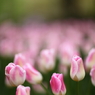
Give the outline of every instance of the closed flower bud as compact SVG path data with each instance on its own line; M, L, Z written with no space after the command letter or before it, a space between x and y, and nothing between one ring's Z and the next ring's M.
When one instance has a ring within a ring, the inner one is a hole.
M15 63L12 63L8 64L5 68L6 82L7 83L11 86L17 86L24 83L24 82L26 78L26 71L21 67L18 65L13 64Z
M55 65L55 53L53 49L45 49L47 50L42 50L40 54L40 56L38 62L38 67L41 72L45 73L50 71L54 69Z
M66 89L63 78L63 75L61 74L54 73L51 78L50 83L51 88L54 95L65 95L66 93Z
M95 49L91 49L86 59L86 61L85 66L87 70L90 70L95 64Z
M34 84L36 84L41 83L42 79L43 79L41 73L34 68L33 66L28 63L24 66L24 68L26 71L26 79L29 83Z
M95 67L94 65L91 69L90 73L91 79L92 84L95 86Z
M72 59L70 71L70 75L71 77L74 81L78 81L82 80L85 76L85 72L83 64L82 58L81 58L78 56L74 56Z
M16 54L14 60L14 64L18 65L22 67L25 65L26 61L25 56L24 58L23 54L19 53L20 54Z
M16 95L30 95L30 87L25 87L21 85L19 85L16 90Z

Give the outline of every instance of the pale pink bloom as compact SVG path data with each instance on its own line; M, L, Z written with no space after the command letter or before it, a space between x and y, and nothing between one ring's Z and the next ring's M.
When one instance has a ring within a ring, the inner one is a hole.
M94 48L90 50L86 59L85 65L86 69L90 70L95 64L95 49Z
M82 58L76 55L76 56L73 57L71 63L70 74L71 78L75 81L79 81L83 79L85 76L85 71Z
M90 71L91 81L94 86L95 86L95 66L93 66Z
M30 95L30 87L26 86L27 87L20 85L19 85L16 90L16 95Z
M55 51L52 49L46 49L41 51L40 56L38 60L38 67L41 72L45 73L54 69L55 65Z
M64 83L63 76L62 74L54 73L53 74L51 78L50 83L50 84L52 91L54 95L65 95L66 93L66 87Z
M13 63L9 63L5 68L6 81L7 85L13 86L17 86L24 83L25 79L26 79L26 72L23 68L18 65L16 65Z
M43 78L40 72L36 70L33 66L28 63L24 66L24 68L26 72L26 79L29 83L34 84L36 84L41 83Z
M15 55L14 60L14 64L18 65L22 67L25 65L26 61L26 59L24 55L20 53L16 54Z

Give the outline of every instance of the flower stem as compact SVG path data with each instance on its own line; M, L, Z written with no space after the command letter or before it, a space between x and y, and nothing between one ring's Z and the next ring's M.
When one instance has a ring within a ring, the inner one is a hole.
M46 87L41 83L41 85L43 88L48 94L48 95L52 95Z
M86 95L90 95L90 91L91 85L91 80L89 78L88 88L87 92L88 90L88 94Z
M77 82L77 95L79 95L79 82Z

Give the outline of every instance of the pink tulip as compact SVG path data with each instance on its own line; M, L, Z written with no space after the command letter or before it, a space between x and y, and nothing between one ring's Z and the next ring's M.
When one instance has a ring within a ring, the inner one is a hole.
M63 75L61 74L53 73L52 78L51 76L50 84L52 91L54 95L65 95L66 93L66 89L63 79Z
M90 70L95 64L95 49L91 49L89 52L88 57L87 55L85 66L87 70Z
M26 72L23 68L18 65L16 65L13 63L9 63L5 68L6 82L8 85L13 86L17 86L24 83L24 82L26 78Z
M14 62L15 64L20 66L23 67L25 65L26 61L26 59L24 55L20 53L19 53L15 55Z
M19 85L16 90L16 95L30 95L30 87L25 87L21 85Z
M38 67L41 72L45 73L54 69L55 65L55 53L53 49L44 49L46 50L42 50L40 54L40 56L38 62Z
M83 64L82 58L80 58L80 57L76 55L76 57L75 55L72 59L70 71L70 75L73 80L78 81L82 80L85 76L85 72Z
M34 84L36 84L41 83L42 79L42 76L40 72L36 70L33 66L28 63L24 66L24 68L26 71L26 79L29 83Z
M92 84L95 86L95 67L94 65L91 69L90 73L91 79Z

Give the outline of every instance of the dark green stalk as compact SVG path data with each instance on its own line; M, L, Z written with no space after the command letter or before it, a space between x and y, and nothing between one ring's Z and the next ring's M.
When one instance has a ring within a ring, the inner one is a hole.
M77 82L77 95L79 95L79 82Z
M89 79L88 87L87 91L87 95L90 95L91 84L91 80Z

